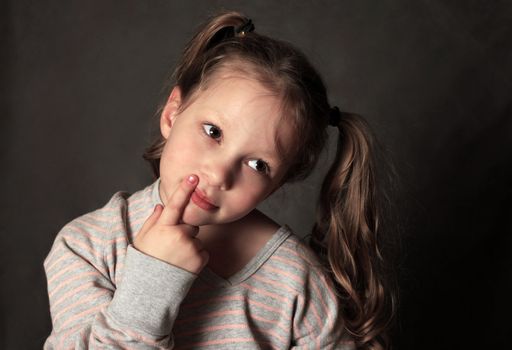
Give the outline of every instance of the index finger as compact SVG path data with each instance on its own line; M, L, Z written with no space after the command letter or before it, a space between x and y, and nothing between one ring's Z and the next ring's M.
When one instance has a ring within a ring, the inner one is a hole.
M158 222L169 225L177 225L181 218L184 210L186 206L189 202L189 200L197 185L198 181L197 176L193 175L190 175L183 180L173 194L169 198L160 216Z

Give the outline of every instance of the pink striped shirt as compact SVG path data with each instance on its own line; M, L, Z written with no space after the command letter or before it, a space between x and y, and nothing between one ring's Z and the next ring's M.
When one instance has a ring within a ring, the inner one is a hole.
M85 349L94 348L141 349L356 349L343 326L338 300L331 282L321 271L314 253L285 225L280 227L266 244L243 269L227 279L220 277L207 267L195 274L147 255L135 249L131 243L156 204L162 204L159 194L160 179L132 195L123 191L116 192L104 207L76 218L62 228L44 262L53 328L44 345L44 349Z

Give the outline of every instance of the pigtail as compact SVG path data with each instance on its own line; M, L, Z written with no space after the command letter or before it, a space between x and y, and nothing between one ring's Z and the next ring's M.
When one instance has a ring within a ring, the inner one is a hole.
M325 264L326 269L336 283L338 294L342 303L343 312L347 330L354 336L359 348L366 349L386 349L388 345L387 330L394 313L395 301L384 275L383 257L379 248L378 237L381 214L377 189L376 159L374 158L375 140L367 123L363 118L355 114L341 113L341 117L338 121L339 137L335 159L327 174L322 186L316 219L309 244Z

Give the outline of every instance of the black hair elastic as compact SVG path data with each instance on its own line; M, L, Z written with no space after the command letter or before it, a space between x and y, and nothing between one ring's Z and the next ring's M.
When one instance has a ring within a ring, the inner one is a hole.
M235 36L235 28L232 26L228 26L223 28L222 28L213 35L213 36L209 41L206 47L206 50L208 50L226 39L231 38Z
M332 126L338 127L339 123L341 119L341 113L338 107L336 106L335 106L331 108L329 114L329 125Z
M246 33L251 32L255 30L255 27L251 19L247 19L247 21L239 26L236 30L236 33L242 36L244 36Z
M233 26L229 26L222 28L218 31L213 36L209 41L205 49L208 50L215 46L221 42L227 39L235 37L237 35L244 36L246 33L254 31L255 27L251 19L248 19L237 28Z

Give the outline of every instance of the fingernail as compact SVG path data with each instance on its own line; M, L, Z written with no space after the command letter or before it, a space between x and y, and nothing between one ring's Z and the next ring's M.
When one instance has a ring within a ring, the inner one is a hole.
M197 179L196 178L194 175L190 175L187 179L187 181L191 184L195 184Z

